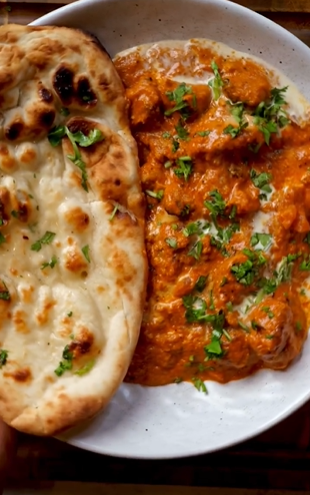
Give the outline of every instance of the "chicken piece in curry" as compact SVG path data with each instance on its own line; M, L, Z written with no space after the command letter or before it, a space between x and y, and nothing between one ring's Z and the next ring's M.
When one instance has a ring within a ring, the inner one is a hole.
M155 66L148 65L137 50L116 58L115 64L126 89L132 133L137 141L141 170L141 179L147 202L146 225L146 245L149 263L148 292L140 339L125 381L152 386L191 380L199 390L205 390L203 380L214 380L223 383L244 377L262 368L285 370L300 353L307 335L309 307L307 292L307 279L310 273L310 123L297 124L290 116L286 99L288 87L274 86L268 69L251 60L226 56L193 44L196 75L208 74L207 80L182 80L182 75L189 71L189 62L175 56L171 70L158 71ZM158 59L165 56L168 47L157 48Z

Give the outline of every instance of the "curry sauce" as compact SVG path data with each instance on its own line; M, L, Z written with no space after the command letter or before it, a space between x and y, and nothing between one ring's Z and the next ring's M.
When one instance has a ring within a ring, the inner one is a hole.
M140 338L126 381L152 386L191 380L199 390L205 391L204 380L211 379L222 383L244 377L261 368L284 370L302 350L309 323L307 279L310 273L310 122L305 121L301 124L290 114L287 100L288 88L274 84L275 77L266 67L246 57L232 57L194 43L187 55L164 44L158 44L151 64L150 53L133 50L116 58L115 64L126 89L129 106L131 128L138 146L142 184L147 200L146 245L149 263L148 292ZM159 70L158 63L166 58L171 61Z

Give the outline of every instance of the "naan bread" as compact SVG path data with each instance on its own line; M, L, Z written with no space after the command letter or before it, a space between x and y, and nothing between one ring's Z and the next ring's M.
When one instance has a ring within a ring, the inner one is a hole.
M77 30L59 27L27 27L7 25L0 28L0 98L1 112L0 147L0 416L9 424L21 431L39 435L52 435L94 415L106 405L121 383L131 360L138 338L144 303L147 267L144 244L144 202L140 187L136 145L130 133L122 84L109 57L95 39ZM54 129L54 138L49 143L48 134Z

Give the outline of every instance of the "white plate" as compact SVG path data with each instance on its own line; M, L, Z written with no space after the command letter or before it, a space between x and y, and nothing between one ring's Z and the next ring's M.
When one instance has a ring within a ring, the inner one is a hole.
M94 420L74 433L63 437L71 444L100 453L133 458L171 458L211 452L247 439L265 430L290 414L310 398L310 338L305 345L302 357L286 372L262 371L249 378L224 385L208 383L208 396L197 392L191 384L183 384L152 388L123 384L107 409ZM138 44L166 39L187 39L193 37L203 37L221 41L240 51L248 52L262 58L287 74L297 85L306 97L310 100L310 78L306 68L310 63L310 50L294 36L277 25L245 8L224 0L82 0L53 12L36 21L34 25L53 24L80 27L96 35L111 55Z

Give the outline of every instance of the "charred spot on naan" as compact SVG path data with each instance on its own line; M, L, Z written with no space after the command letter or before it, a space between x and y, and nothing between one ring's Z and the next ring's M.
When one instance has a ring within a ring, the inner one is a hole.
M75 360L87 354L88 355L91 353L94 342L94 337L91 331L86 327L82 327L79 331L77 336L69 345L69 352L73 354L73 359Z
M1 144L0 147L0 168L5 172L11 173L16 167L16 160L14 156L13 156L8 148L5 144Z
M38 85L38 93L40 100L46 103L50 103L52 102L54 98L53 95L50 90L44 87L42 82L40 81Z
M88 227L90 222L89 215L85 212L84 212L82 208L78 207L76 207L67 211L65 215L65 218L68 223L71 224L74 231L79 232L84 232Z
M9 372L5 371L4 373L4 377L8 377L11 378L17 382L21 384L25 384L30 381L32 381L32 375L30 369L27 367L19 369L15 371Z
M53 125L56 116L56 112L52 106L44 102L36 101L28 105L25 109L25 120L20 115L16 114L10 121L5 124L4 135L7 141L12 142L19 142L25 140L36 140L44 135Z
M64 265L67 270L73 273L82 275L83 277L87 275L88 263L80 248L76 242L72 238L68 238L68 245L65 251L64 256Z
M66 64L61 64L56 70L53 77L53 86L54 90L63 104L66 105L70 105L77 102L80 106L95 106L98 100L89 80L85 75L75 77L74 70Z
M3 226L7 225L10 219L10 208L9 210L10 202L10 194L7 188L2 186L1 188L0 186L0 214L1 226Z

